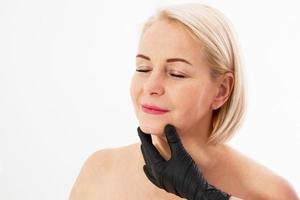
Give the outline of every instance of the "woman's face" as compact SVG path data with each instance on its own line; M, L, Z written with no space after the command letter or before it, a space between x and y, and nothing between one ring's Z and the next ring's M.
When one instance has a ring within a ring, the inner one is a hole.
M132 77L131 86L131 97L137 118L139 122L141 129L145 132L160 136L163 132L165 125L169 123L174 125L177 129L183 131L196 130L202 127L209 126L212 112L211 107L216 91L216 84L210 78L208 66L201 57L201 46L185 31L181 25L164 21L158 21L149 27L141 38L136 59L136 70L141 70L140 72L136 71ZM142 104L154 105L167 110L165 114L151 114L143 111ZM184 59L186 61L182 61L176 58Z

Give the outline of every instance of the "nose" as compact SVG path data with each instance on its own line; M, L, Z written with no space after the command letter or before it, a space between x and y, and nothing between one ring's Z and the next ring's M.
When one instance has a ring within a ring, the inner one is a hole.
M153 95L159 96L165 93L163 77L160 73L156 73L153 71L151 71L150 74L146 80L144 86L144 91L148 94L152 96Z

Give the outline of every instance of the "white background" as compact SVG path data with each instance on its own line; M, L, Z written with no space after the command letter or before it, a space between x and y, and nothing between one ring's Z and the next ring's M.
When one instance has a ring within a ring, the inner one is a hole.
M41 200L66 199L84 161L94 151L105 148L124 146L139 141L136 131L138 125L129 95L130 80L135 68L135 56L141 24L158 6L181 1L172 1L120 0L101 1L97 0L0 0L0 200ZM299 69L300 23L299 5L297 1L241 1L218 1L203 1L221 10L232 22L238 35L244 56L246 77L248 92L248 110L243 126L229 144L287 179L300 194L300 117Z

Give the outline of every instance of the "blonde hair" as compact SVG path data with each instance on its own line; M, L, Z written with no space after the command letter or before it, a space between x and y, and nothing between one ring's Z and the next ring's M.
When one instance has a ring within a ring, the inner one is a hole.
M234 33L232 29L229 21L221 12L214 8L203 4L189 3L163 7L159 8L156 13L147 20L144 25L142 31L142 35L155 21L162 20L167 20L177 22L185 27L185 28L191 35L194 38L202 44L202 54L206 60L210 68L211 79L214 80L223 74L228 72L232 72L234 76L234 84L230 95L226 102L219 108L213 111L212 128L208 142L216 144L225 142L231 138L241 123L245 112L245 93L240 52L238 48Z

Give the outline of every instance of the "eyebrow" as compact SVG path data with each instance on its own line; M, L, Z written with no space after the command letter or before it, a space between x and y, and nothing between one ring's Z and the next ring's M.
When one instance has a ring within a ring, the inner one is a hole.
M182 58L170 58L166 60L167 63L174 62L183 62L187 64L192 65L191 63L186 60ZM139 58L137 57L142 58L150 61L152 60L148 57L142 54L137 54L136 57Z

